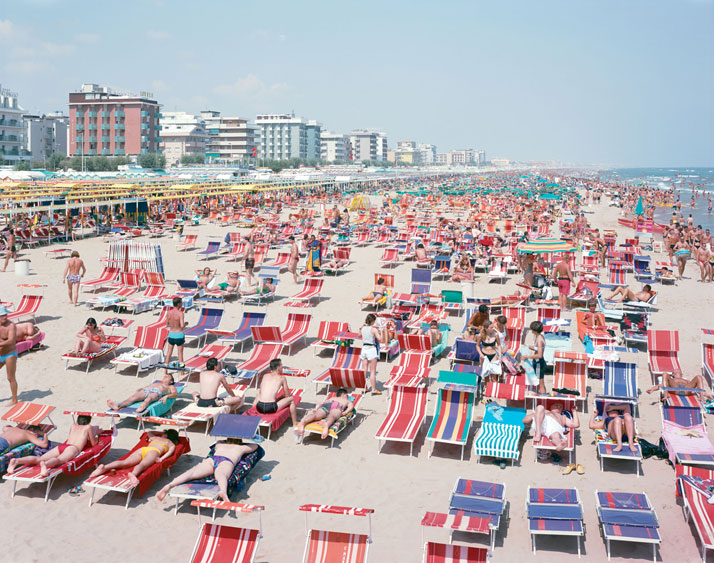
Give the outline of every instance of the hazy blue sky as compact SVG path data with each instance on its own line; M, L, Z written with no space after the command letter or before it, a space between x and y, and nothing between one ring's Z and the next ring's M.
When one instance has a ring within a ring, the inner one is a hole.
M85 2L76 0L7 0L0 12L0 84L20 93L21 103L28 111L67 110L67 93L88 81L129 91L152 90L166 111L213 109L251 119L259 112L290 112L322 122L331 131L346 132L353 128L379 128L387 133L390 141L411 140L436 144L439 150L470 147L486 149L488 156L630 166L714 166L714 0L611 0L371 1L251 0Z

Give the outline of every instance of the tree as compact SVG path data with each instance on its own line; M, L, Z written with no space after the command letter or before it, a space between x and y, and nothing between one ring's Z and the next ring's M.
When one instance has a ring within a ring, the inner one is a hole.
M196 164L204 164L205 160L205 155L183 155L181 158L181 164L185 165Z
M65 159L65 155L57 153L53 153L47 160L46 166L48 170L57 170L60 166L61 162Z
M24 161L20 161L16 164L15 169L17 171L27 171L31 170L31 166L29 162Z
M166 159L164 155L159 153L147 153L139 155L138 160L139 165L143 168L163 168L166 163Z

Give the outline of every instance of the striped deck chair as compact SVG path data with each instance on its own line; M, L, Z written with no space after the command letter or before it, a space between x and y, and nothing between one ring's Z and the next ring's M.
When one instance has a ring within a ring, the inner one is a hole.
M662 405L661 409L663 426L662 437L667 447L670 461L674 463L714 466L714 447L708 438L706 426L700 408L678 407Z
M638 398L637 371L637 366L635 363L619 362L611 362L607 361L603 363L605 369L603 385L604 396L608 398L619 399L635 404Z
M192 372L204 370L208 359L214 356L219 362L226 357L231 350L231 346L224 346L217 344L212 344L210 345L206 345L193 356L185 361L185 367L180 369L186 372L190 375ZM171 369L173 367L161 365L160 367Z
M714 475L710 470L699 470L687 467L687 470L701 471L702 474L693 476L687 473L679 474L679 468L683 466L678 466L678 490L680 490L687 519L692 521L699 537L702 562L706 563L707 555L707 550L714 549L714 505L708 502L711 496L708 487L713 483L712 479Z
M577 391L578 395L571 395L584 406L587 396L587 364L583 361L571 361L560 358L554 358L554 380L553 389L558 389L560 393L568 393L564 390L573 391Z
M305 340L312 319L311 315L307 314L289 313L285 326L282 330L278 327L272 326L255 326L251 327L254 343L272 343L281 344L284 350L286 348L290 354L292 346L301 340Z
M495 403L490 403L487 408L481 425L474 439L474 452L479 462L482 456L486 456L512 460L512 465L520 456L519 443L524 427L522 420L527 412L523 409L512 407L501 407Z
M27 430L32 425L39 426L41 434L46 435L52 432L56 428L51 419L50 414L55 408L54 406L37 404L26 402L19 402L4 413L0 419L4 421L15 423L17 427ZM36 445L30 442L26 442L10 449L0 454L0 474L5 472L11 460L17 458L32 455ZM47 424L43 421L47 419Z
M390 377L384 386L390 391L394 386L407 386L412 387L424 385L428 385L430 370L430 366L431 352L420 350L408 350L401 355L399 364L391 368Z
M282 252L277 254L277 258L272 262L266 263L262 267L277 268L279 273L283 272L287 270L290 254L286 252Z
M230 406L214 407L199 407L192 402L178 411L173 413L171 418L180 422L185 422L189 426L195 423L206 423L205 430L205 435L207 435L210 428L220 414L226 414L230 413ZM248 386L247 384L231 383L228 384L235 396L244 396ZM218 394L218 398L223 398L229 395L226 391Z
M560 325L551 322L561 319L561 311L559 307L554 308L552 307L537 307L537 320L543 323L543 328L544 332L556 332L560 330Z
M241 322L235 331L229 331L214 329L208 329L208 333L217 337L220 344L230 344L234 349L236 344L240 343L242 353L245 342L252 339L252 332L251 328L254 326L262 326L265 320L266 313L254 312L244 312Z
M488 273L489 278L497 280L504 284L507 279L508 274L506 265L501 258L494 259L492 264L491 269Z
M207 260L209 257L217 255L220 249L220 241L212 241L208 243L208 244L205 250L197 252L197 255L202 256L204 260Z
M149 368L156 364L163 362L164 358L163 351L168 334L168 328L165 326L155 326L153 327L138 327L134 341L134 349L115 358L110 362L115 368L115 372L120 367L124 368L129 366L136 367L136 376L138 377L140 372Z
M233 242L230 251L226 254L224 256L231 260L237 261L243 258L245 252L246 244L245 242Z
M351 369L359 369L361 362L360 357L361 349L353 347L344 347L342 346L337 349L336 353L333 357L332 363L330 367L312 380L315 385L315 391L318 392L318 385L330 387L332 380L330 373L330 368Z
M506 509L506 501L505 496L506 488L505 484L492 483L461 478L457 478L449 500L449 515L455 516L460 515L475 518L483 518L489 521L491 551L495 545L495 537Z
M451 260L451 256L436 256L434 260L434 268L432 272L432 278L434 279L439 275L442 279L450 276Z
M633 452L627 444L623 428L623 447L619 452L615 450L617 443L614 438L609 435L606 430L594 430L597 454L600 460L600 466L601 472L604 471L604 459L614 459L635 462L637 475L639 478L640 470L640 464L643 458L641 447L638 441L635 444L635 451ZM634 415L634 405L619 400L611 401L600 399L595 399L595 405L596 417L602 419L604 416L604 410L607 402L615 402L623 405L623 408L629 406L630 410L630 414ZM635 424L635 433L637 433L637 427Z
M143 295L130 299L121 302L120 307L130 310L135 314L150 310L163 298L166 291L165 285L153 285L149 284L146 288Z
M43 295L23 295L17 309L7 315L8 320L15 322L18 322L23 319L32 318L35 322L35 314L38 310L43 299Z
M548 411L554 404L559 403L563 406L563 411L568 411L572 413L575 405L575 400L570 398L554 397L546 398L540 397L535 400L535 405L542 405ZM568 452L569 459L569 463L573 463L573 457L575 445L575 429L570 428L565 437L567 444L563 451ZM533 447L538 454L539 450L550 451L554 451L555 447L548 436L542 435L539 441L533 440ZM539 455L534 455L534 462L538 460Z
M463 461L464 450L472 422L473 407L475 396L473 392L441 389L434 412L431 425L425 438L429 441L428 458L432 454L435 442L461 445L461 460Z
M304 563L366 563L371 542L371 516L375 510L368 508L360 508L311 504L299 506L299 510L305 512L305 519L306 541L302 561ZM317 513L339 515L348 515L368 518L369 534L361 534L309 529L308 522L308 513Z
M335 351L338 347L338 342L340 339L340 335L350 331L349 327L349 323L334 321L321 321L319 327L316 341L311 344L314 357L319 351L328 350Z
M474 342L457 338L454 343L450 352L446 358L449 359L452 369L455 362L464 362L472 365L479 361L478 344Z
M489 381L484 391L484 397L495 399L499 399L513 401L525 401L526 387L525 385L516 383L504 383Z
M384 280L384 286L387 294L393 293L395 280L393 274L379 273L374 273L374 285L376 290L378 284L378 279L381 278ZM360 304L364 306L367 305L374 306L376 310L387 305L388 299L386 294L375 302L374 300L374 296L372 295L365 297L360 300Z
M594 282L580 279L573 294L567 297L567 299L569 304L575 303L579 303L584 306L591 300L597 296L599 291L598 282Z
M581 553L581 539L584 535L584 516L582 504L577 489L553 489L529 487L526 500L526 507L529 525L529 531L531 535L533 552L536 553L536 536L540 535L563 536L572 536L577 538L578 550L578 558Z
M269 440L273 431L277 431L290 416L290 407L286 406L274 413L267 414L258 412L256 405L254 403L251 408L240 414L244 415L260 417L259 428L266 428L268 433L267 439ZM297 409L302 399L303 389L289 389L290 394ZM275 397L277 402L283 397L284 393L281 388Z
M119 275L119 268L111 268L105 267L103 271L100 274L98 278L81 282L80 287L84 290L90 289L94 291L115 282Z
M184 335L187 342L196 340L199 347L201 346L201 341L206 342L210 330L218 328L222 319L224 313L224 309L206 308L202 308L200 312L199 318L196 324L184 330Z
M242 528L225 525L220 525L208 522L203 524L195 545L191 559L191 563L228 562L253 563L262 537L262 520L260 516L264 508L263 506L210 500L193 500L190 506L196 506L199 511L201 507L217 509L228 510L235 513L244 513L257 512L259 516L259 529Z
M708 381L710 386L714 386L714 344L710 343L702 343L702 374Z
M348 397L354 408L348 413L344 414L333 423L328 430L328 436L330 439L330 447L332 447L337 439L339 439L339 434L343 431L356 419L358 412L357 408L363 396L362 394L352 393ZM300 438L300 442L304 444L305 435L314 434L321 436L324 428L320 421L315 421L304 426L304 435ZM326 395L324 403L330 401L336 397L336 393L331 392Z
M164 470L169 470L183 454L191 452L188 438L181 437L172 454L160 462L148 467L138 476L139 484L134 486L127 476L133 467L121 469L85 480L83 486L91 488L92 492L89 501L89 506L92 506L96 490L112 491L127 495L125 509L128 509L132 497L135 490L140 497L159 479ZM132 449L118 460L125 460L150 443L152 438L145 431L140 437L138 442Z
M682 371L678 360L679 342L679 332L667 330L650 330L648 333L648 365L654 381L657 382L657 376L667 373L672 373L675 371Z
M428 391L425 387L394 386L390 395L390 405L385 419L377 431L375 437L378 441L378 450L381 451L382 442L393 441L410 443L410 456L412 455L415 438L426 417L426 407Z
M244 380L255 381L256 387L258 382L258 376L267 369L271 360L278 357L282 351L283 345L276 343L257 343L253 349L250 357L243 362L235 366L238 371L237 377Z
M420 295L425 294L429 294L431 290L432 278L432 272L430 269L418 268L413 268L411 274L411 289L410 293Z
M399 250L395 248L386 248L382 256L379 261L383 267L394 266L398 265L400 263L399 256Z
M320 303L324 280L313 278L307 278L304 282L304 286L299 292L292 296L285 306L294 307L313 307L312 299L316 299L318 304Z
M609 268L609 285L614 287L627 285L627 277L625 268L614 267Z
M195 248L197 240L198 235L192 234L187 234L182 242L179 242L176 246L176 251L183 251Z
M468 546L427 542L424 547L424 552L423 559L424 563L486 563L488 560L488 550L483 548Z
M525 323L526 309L525 307L503 307L502 314L509 320L514 319L520 326L524 326Z
M77 355L72 352L64 354L60 357L65 361L65 370L67 370L70 363L82 363L86 362L86 371L87 374L93 362L106 356L112 353L116 358L116 351L121 344L127 339L123 336L109 336L101 345L101 351L94 353L81 354Z
M600 492L596 490L596 505L603 536L606 542L608 558L610 561L611 551L611 541L623 541L652 544L653 560L657 561L657 547L662 541L658 530L659 525L656 513L645 493L609 492ZM630 547L629 557L633 555Z
M454 514L426 512L421 522L422 530L422 542L423 540L423 528L426 527L449 529L450 541L454 531L491 535L490 518L477 517L469 515L461 511L455 511Z

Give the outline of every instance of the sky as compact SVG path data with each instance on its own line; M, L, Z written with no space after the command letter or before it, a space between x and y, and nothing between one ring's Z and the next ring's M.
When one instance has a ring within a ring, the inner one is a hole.
M432 1L212 0L201 3L178 0L125 0L119 3L72 0L7 0L0 11L0 84L20 95L20 104L30 112L67 111L68 93L89 82L128 92L151 91L166 111L198 112L206 108L253 120L257 113L291 113L321 122L327 130L346 133L355 128L375 128L388 134L390 148L402 139L434 144L439 152L463 148L485 149L487 157L611 166L713 166L714 154L714 0L498 0Z

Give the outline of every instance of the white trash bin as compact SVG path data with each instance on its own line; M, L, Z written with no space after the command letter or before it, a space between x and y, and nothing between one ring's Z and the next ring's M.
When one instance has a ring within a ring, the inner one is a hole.
M465 299L467 297L472 298L474 297L474 285L475 285L473 281L460 281L462 292Z
M15 274L19 276L29 276L30 272L30 260L26 259L19 260L15 260L14 265L15 270Z

